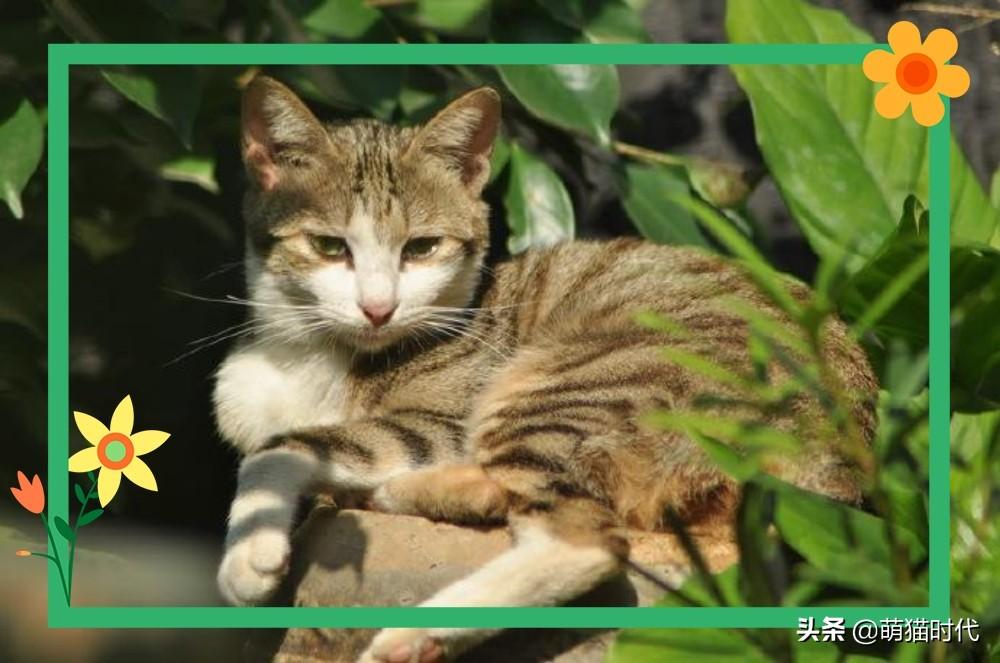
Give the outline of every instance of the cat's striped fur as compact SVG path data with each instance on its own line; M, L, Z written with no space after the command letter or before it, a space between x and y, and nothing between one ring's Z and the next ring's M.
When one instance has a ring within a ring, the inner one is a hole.
M216 399L220 431L245 453L219 582L226 597L237 604L267 599L285 569L296 502L313 491L369 494L378 508L463 523L509 523L517 543L511 551L428 601L427 605L538 605L565 602L618 571L629 553L624 529L662 530L669 510L694 531L727 539L739 497L734 484L684 435L645 428L636 420L651 409L685 409L699 394L719 392L719 385L664 359L659 350L665 343L741 370L748 366L747 326L729 305L734 297L778 319L783 318L737 266L699 250L658 246L634 239L570 243L528 253L480 274L488 236L487 210L479 198L499 111L495 93L481 89L459 99L420 132L367 122L322 128L288 90L269 79L256 79L247 91L244 112L244 155L254 183L248 196L250 290L263 331L236 349L220 370ZM428 263L398 266L393 276L400 328L378 332L341 319L281 318L325 305L313 275L331 267L300 238L320 231L351 238L351 263L336 268L336 279L355 279L359 307L371 296L360 254L366 232L377 245L401 247L412 236L444 237ZM798 486L853 503L861 498L857 470L830 439L813 439L800 453L772 457L766 469ZM380 633L364 660L427 661L459 652L490 634L485 630L395 629ZM825 351L857 403L854 415L867 438L874 430L873 398L877 388L863 353L835 320L825 328ZM817 404L804 397L765 423L796 431L803 418L822 416ZM633 317L640 309L662 313L689 331L672 337L637 326ZM406 312L406 288L426 297L425 282L437 284L431 300ZM789 283L793 296L806 297L805 287ZM771 376L780 381L783 368L775 363Z

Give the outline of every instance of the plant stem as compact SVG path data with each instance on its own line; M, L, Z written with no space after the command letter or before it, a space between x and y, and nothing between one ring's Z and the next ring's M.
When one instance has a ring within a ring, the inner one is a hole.
M686 166L690 164L690 160L686 158L652 150L644 147L620 141L614 141L612 145L613 149L620 154L641 160L665 165L682 166Z
M68 603L72 589L73 573L75 557L75 551L80 517L82 516L92 496L97 483L96 478L92 478L92 483L80 507L73 529L73 538L70 543L69 552L68 568L67 601Z
M70 598L68 586L59 554L48 520L43 512L40 516L45 527L48 537L52 554L52 560L54 561L59 572L60 578L67 604L69 605Z

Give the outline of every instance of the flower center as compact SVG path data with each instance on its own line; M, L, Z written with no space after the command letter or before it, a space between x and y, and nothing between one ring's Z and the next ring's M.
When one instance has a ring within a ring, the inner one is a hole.
M128 466L134 456L134 447L129 437L123 434L112 432L105 436L98 445L97 451L99 460L104 467L115 470L120 470Z
M897 82L904 91L913 94L921 94L928 91L934 86L937 76L937 70L933 61L927 56L921 53L911 53L901 59L897 66L896 73Z

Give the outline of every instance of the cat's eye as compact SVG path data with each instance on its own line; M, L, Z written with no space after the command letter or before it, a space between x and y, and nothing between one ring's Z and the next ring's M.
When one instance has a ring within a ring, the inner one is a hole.
M441 244L443 238L437 237L422 237L409 240L404 246L402 250L402 256L404 260L417 260L427 258L431 256L437 251Z
M324 235L310 235L310 242L313 248L319 253L328 258L343 258L349 256L350 252L346 240L340 237Z

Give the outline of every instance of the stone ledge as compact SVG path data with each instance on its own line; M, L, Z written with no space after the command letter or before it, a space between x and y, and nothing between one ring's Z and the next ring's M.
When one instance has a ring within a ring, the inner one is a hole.
M298 532L288 580L274 603L281 605L312 606L414 606L444 586L468 574L510 547L510 537L505 528L478 529L428 521L422 518L316 506ZM462 657L466 663L497 663L515 660L526 663L599 663L614 637L614 630L554 629L509 630ZM375 632L369 629L291 629L255 634L248 646L248 658L259 660L272 659L281 663L353 663ZM631 538L633 560L668 583L677 586L688 572L687 558L673 535L636 533ZM664 591L653 582L633 571L607 582L570 604L585 606L648 606L661 597ZM736 559L735 546L725 546L708 560L713 570L723 568Z

